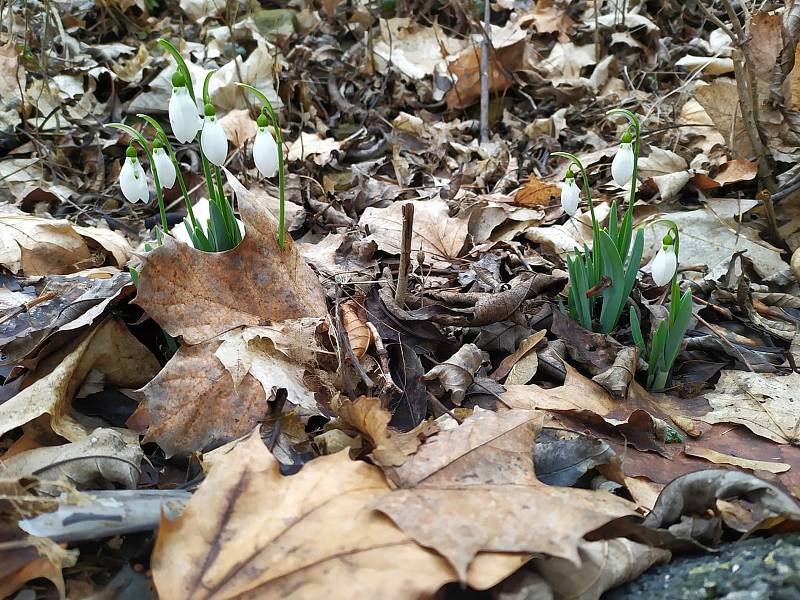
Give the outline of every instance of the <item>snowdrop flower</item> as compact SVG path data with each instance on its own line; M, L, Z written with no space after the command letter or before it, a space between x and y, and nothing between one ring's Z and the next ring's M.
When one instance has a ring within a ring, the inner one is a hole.
M172 161L159 140L155 140L153 144L153 163L158 174L159 182L162 188L170 189L174 186L176 179L176 170Z
M253 148L253 156L255 164L259 172L265 177L271 177L275 175L278 167L278 147L271 133L268 128L268 121L265 115L261 113L257 120L258 129Z
M652 276L656 285L660 287L665 285L671 281L677 270L677 257L672 238L668 235L663 238L663 244L653 261L651 268L652 272Z
M137 152L133 146L129 146L126 152L126 158L120 172L120 184L123 194L128 201L134 203L140 201L147 202L149 198L147 180L143 169L137 158Z
M194 140L198 131L202 126L202 121L198 113L197 106L190 96L183 77L180 73L176 72L172 78L173 90L168 109L170 124L176 138L183 143L188 143Z
M574 175L570 169L567 174L561 190L561 205L564 211L570 216L572 216L576 213L579 201L580 191L578 185L576 184Z
M634 163L634 157L630 133L626 132L623 136L617 152L612 162L611 168L612 176L616 184L621 187L631 181L633 175Z
M216 166L222 166L227 156L228 148L228 141L225 133L222 127L217 120L215 114L215 108L210 104L206 104L205 111L206 116L201 133L201 148L207 159Z

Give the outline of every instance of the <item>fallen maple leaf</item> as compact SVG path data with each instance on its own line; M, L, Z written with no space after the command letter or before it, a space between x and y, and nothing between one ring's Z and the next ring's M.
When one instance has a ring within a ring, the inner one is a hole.
M351 600L356 584L359 596L398 599L429 597L446 583L457 577L444 559L417 545L380 513L371 509L371 504L389 489L379 468L349 459L346 451L317 458L292 477L281 477L277 460L266 450L257 430L227 454L220 457L179 518L173 521L162 518L152 558L153 579L160 597L173 600L215 598L321 598Z
M327 313L325 294L316 276L298 254L291 240L287 238L285 249L280 249L277 242L277 222L259 196L247 193L238 206L247 231L241 244L230 251L219 253L204 253L165 235L163 245L155 249L145 258L140 275L140 284L135 302L140 306L173 337L181 336L187 343L195 344L242 325L255 325L305 317L324 317Z

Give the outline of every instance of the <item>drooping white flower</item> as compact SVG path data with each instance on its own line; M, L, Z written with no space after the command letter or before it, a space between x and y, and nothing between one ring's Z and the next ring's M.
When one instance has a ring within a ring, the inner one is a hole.
M633 176L634 162L634 154L630 134L624 134L618 150L612 162L611 170L613 179L618 186L623 186L630 182Z
M216 118L214 108L209 104L205 108L206 117L203 124L200 140L201 142L201 148L207 159L216 166L222 166L227 156L228 148L228 141L225 133L222 127Z
M652 275L654 282L660 287L665 285L671 281L677 269L677 256L675 252L675 246L671 244L664 244L658 252L651 265Z
M271 177L275 175L278 167L278 149L277 144L267 126L267 119L263 114L258 117L258 129L253 148L253 156L255 164L259 172L265 177Z
M153 154L153 161L158 174L160 184L162 188L170 189L174 186L176 179L176 169L171 159L163 147L154 147Z
M126 153L126 158L120 172L120 186L124 196L130 202L135 203L139 201L147 202L149 197L147 181L145 173L136 155L136 151L133 147L129 147Z
M569 216L573 216L576 212L578 207L580 196L580 190L575 181L575 177L571 171L569 171L562 186L561 193L561 205L563 209Z
M183 143L188 143L193 141L203 124L199 114L195 103L189 94L188 90L185 86L173 87L173 90L168 109L170 122L173 133L178 140Z

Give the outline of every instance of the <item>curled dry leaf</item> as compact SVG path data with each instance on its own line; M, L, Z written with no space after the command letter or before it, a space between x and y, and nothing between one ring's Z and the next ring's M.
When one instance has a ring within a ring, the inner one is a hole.
M205 253L166 236L163 245L153 250L145 259L140 275L140 287L135 301L173 337L181 336L187 343L196 344L239 326L261 324L305 317L324 317L327 313L324 291L313 272L298 254L290 238L286 238L286 248L280 249L277 242L277 222L261 199L248 193L240 202L240 212L246 227L246 234L241 244L230 251L219 253Z
M71 401L90 371L95 370L104 374L106 384L121 387L139 387L148 381L158 372L160 365L154 356L128 330L124 323L118 320L108 320L92 330L74 343L42 360L35 371L29 378L33 381L13 397L0 406L0 435L38 419L59 435L73 442L83 439L91 432L70 413Z
M153 579L160 597L176 600L227 597L294 598L324 597L332 600L353 598L353 582L358 581L359 595L390 599L431 597L443 584L457 577L444 559L419 546L378 512L370 509L373 502L390 491L379 468L349 459L347 452L316 458L291 477L281 477L277 460L268 452L256 431L226 455L220 457L179 518L173 521L162 519L152 559Z
M800 521L800 505L790 496L779 488L750 474L730 470L716 469L708 469L683 475L670 482L661 492L651 513L645 518L644 525L653 528L665 528L680 521L683 515L701 515L716 505L717 501L740 498L754 504L770 516L780 516Z
M57 446L37 448L20 453L6 460L0 460L5 476L21 477L35 475L44 480L53 480L64 479L79 488L97 480L117 484L129 489L136 488L143 453L139 445L129 444L119 432L111 429L98 428L85 438L77 442Z
M480 369L483 360L481 351L475 344L466 344L443 363L432 368L421 378L425 381L432 381L437 380L446 390L451 392L451 401L460 406L466 391L473 382L475 373Z
M430 421L425 421L412 431L406 432L398 432L387 427L392 417L391 413L386 409L382 407L379 398L361 396L353 401L346 400L340 397L333 405L334 409L339 417L347 424L351 426L367 437L373 448L371 455L375 462L382 466L398 466L404 463L408 457L414 454L424 438L434 434L438 429L437 425Z
M724 370L713 392L705 395L713 410L701 418L708 423L739 423L758 435L782 444L797 444L800 437L800 422L797 405L797 390L800 385L800 375L793 373L785 376L738 371Z
M372 341L372 334L367 324L367 316L363 303L356 300L349 300L340 304L341 317L342 323L356 357L360 360L366 353Z
M504 358L498 367L492 373L490 377L496 381L500 381L509 374L515 365L523 358L530 353L535 355L536 353L531 351L545 338L547 330L542 330L529 336L520 343L515 352Z

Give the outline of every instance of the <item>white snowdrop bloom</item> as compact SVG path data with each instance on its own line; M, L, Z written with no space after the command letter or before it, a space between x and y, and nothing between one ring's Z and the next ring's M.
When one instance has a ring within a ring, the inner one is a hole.
M255 164L259 172L265 177L273 177L277 171L278 165L278 146L267 126L261 126L259 125L253 148L253 156ZM259 117L260 124L262 117Z
M217 166L222 166L227 156L228 148L228 141L225 133L222 127L213 114L209 114L209 107L207 107L206 115L201 132L200 137L202 151L210 162Z
M135 148L129 147L126 153L126 159L121 169L119 181L123 194L128 201L134 203L140 201L147 202L149 198L147 180L143 169L136 156Z
M569 216L573 216L577 212L580 196L580 189L576 183L574 175L569 171L561 189L561 205L563 209Z
M173 133L178 140L183 143L188 143L193 141L203 124L199 114L195 103L189 94L188 90L185 86L173 87L173 92L169 104L169 119Z
M158 174L160 184L162 188L170 189L174 186L176 179L176 169L171 159L163 147L155 147L153 151L153 161Z
M656 285L660 287L665 285L671 281L677 269L677 258L674 245L665 245L659 250L651 265L652 276Z
M626 134L619 146L619 148L612 162L611 169L613 179L618 186L623 186L632 180L633 175L634 161L634 155L632 145L630 142L630 136Z

